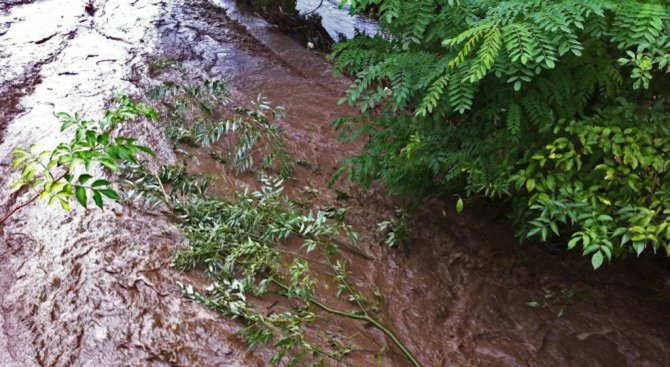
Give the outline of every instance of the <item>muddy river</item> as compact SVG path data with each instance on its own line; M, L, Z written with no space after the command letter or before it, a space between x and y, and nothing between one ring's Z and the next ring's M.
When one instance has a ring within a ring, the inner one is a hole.
M386 248L375 224L391 215L400 201L376 189L363 194L351 187L347 220L363 234L362 247L377 259L352 265L358 285L376 283L384 294L383 319L426 366L670 366L670 276L667 258L625 259L594 273L588 260L556 249L518 242L501 206L489 203L455 214L452 203L433 200L410 212L411 236L402 251ZM295 156L321 166L319 175L299 169L294 187L312 186L321 190L323 204L336 201L336 193L325 185L341 159L359 148L339 143L327 122L349 110L336 104L351 80L333 77L329 65L319 53L308 50L259 19L236 10L233 0L97 0L0 0L0 209L3 214L32 195L26 192L10 193L8 183L17 176L9 169L12 149L34 143L42 148L51 148L63 138L53 114L59 111L78 111L97 118L118 91L140 95L144 89L174 75L148 76L147 63L166 56L178 60L188 77L226 80L235 99L243 103L255 98L259 91L287 110L286 130ZM170 267L170 254L182 246L176 225L165 218L116 203L104 211L78 208L69 213L37 203L15 214L0 230L0 366L265 366L270 354L262 350L249 350L233 335L240 325L182 297L174 281L197 281L195 274L181 273ZM142 122L132 127L132 133L154 148L163 162L176 160L170 144L158 129ZM377 343L389 345L382 366L405 366L409 364L379 335ZM375 365L373 352L358 351L359 365ZM221 176L219 184L244 185L244 181ZM216 164L203 164L202 171L217 172ZM363 333L370 332L364 325L346 325Z

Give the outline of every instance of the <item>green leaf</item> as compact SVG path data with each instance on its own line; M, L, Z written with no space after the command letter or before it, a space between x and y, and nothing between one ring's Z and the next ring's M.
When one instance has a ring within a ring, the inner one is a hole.
M97 191L111 199L115 200L119 199L119 195L116 192L116 191L109 189L103 189Z
M146 146L138 145L135 147L142 151L146 153L151 155L155 155L155 152L150 148Z
M526 182L526 190L527 188L528 192L532 192L535 187L536 184L534 179L533 178L529 178Z
M530 238L531 237L535 235L541 231L542 227L536 227L532 229L527 233L526 237Z
M581 241L581 237L573 237L568 243L568 249L573 249L579 241L580 239Z
M614 220L613 219L611 216L603 214L602 214L598 216L598 220L605 222L609 222Z
M462 211L464 207L464 203L461 197L457 201L456 205L456 209L457 213L463 212Z
M91 186L92 187L97 187L110 185L110 182L106 180L102 179L100 179L95 181L94 181Z
M599 250L599 246L596 244L592 244L585 247L583 251L583 255L585 256L589 254Z
M87 197L85 188L79 185L76 189L76 198L79 203L85 208L87 207Z
M555 180L553 176L549 176L545 181L546 187L551 191L555 190L556 184Z
M136 164L137 162L135 158L133 157L133 153L132 149L129 148L124 146L119 146L119 150L118 150L120 158L125 161L128 162Z
M31 157L28 155L22 155L24 156L19 156L13 160L11 167L12 169L16 169L21 166L21 164L29 158Z
M602 254L599 250L598 252L594 253L591 260L592 265L595 271L596 270L602 265L604 259Z
M99 191L95 190L93 190L93 199L96 205L101 209L103 209L103 200L101 195Z
M64 210L69 212L71 210L70 205L68 201L68 200L61 198L59 201L59 202L61 206Z
M85 184L92 176L89 174L83 174L79 176L78 180L80 184Z
M102 164L106 167L111 171L116 173L120 170L118 165L111 159L104 159L99 162Z

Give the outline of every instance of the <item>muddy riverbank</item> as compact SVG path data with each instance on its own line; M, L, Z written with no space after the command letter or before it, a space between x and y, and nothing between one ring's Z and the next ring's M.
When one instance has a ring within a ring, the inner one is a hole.
M62 139L53 112L78 110L92 117L99 116L117 91L140 95L146 87L187 74L191 78L227 79L233 98L244 104L260 92L287 110L286 131L296 158L320 167L318 174L300 166L288 189L295 192L308 185L322 192L316 204L348 206L347 220L363 234L362 247L376 257L374 262L351 259L358 285L376 284L384 294L383 318L427 366L670 366L670 319L667 315L669 274L666 259L624 260L593 273L587 259L519 243L498 207L488 204L456 215L451 204L433 200L411 212L411 236L403 251L386 249L376 224L392 215L399 201L378 190L366 193L344 186L352 198L342 203L326 184L341 159L358 149L340 143L326 122L350 110L336 104L350 80L332 77L330 67L318 53L311 52L257 18L235 11L233 2L197 0L141 1L93 1L94 13L86 12L88 1L48 0L5 2L0 9L0 139L0 203L4 212L30 195L9 193L11 149L33 143L48 149ZM38 204L19 212L0 231L0 359L8 366L168 365L189 366L264 366L269 354L262 351L248 353L233 334L239 325L183 298L173 281L197 282L196 274L181 274L170 267L170 253L183 246L175 226L165 218L116 204L104 211L77 209L70 213ZM131 132L156 149L163 163L177 159L159 128L140 123ZM169 57L180 61L181 71L168 70L149 77L146 67L151 60ZM221 175L217 183L220 190L246 186L251 180ZM384 354L383 366L406 366L406 361L395 352ZM222 175L222 166L204 159L199 170ZM375 353L358 352L354 360L370 366ZM366 333L365 325L342 324Z

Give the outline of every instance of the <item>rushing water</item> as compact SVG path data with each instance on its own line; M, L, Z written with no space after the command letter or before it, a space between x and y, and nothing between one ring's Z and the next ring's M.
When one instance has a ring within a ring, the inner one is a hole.
M321 16L323 26L334 40L338 40L340 33L349 39L353 38L356 31L370 35L375 35L378 31L378 26L373 20L357 15L350 15L350 5L337 0L297 0L296 5L296 9L303 14L310 14L314 13Z
M376 189L364 194L353 191L346 218L363 234L363 247L378 259L373 262L352 260L351 268L360 287L374 282L385 295L384 320L427 366L670 366L670 322L667 299L662 298L670 286L667 261L622 261L594 274L587 260L562 254L551 254L531 246L519 247L509 224L493 207L471 208L458 216L442 202L430 201L412 214L413 235L403 252L385 249L375 224L393 214L396 202ZM139 94L144 87L178 76L171 71L152 80L145 72L148 58L175 57L191 77L228 79L233 97L243 102L254 98L259 91L286 108L289 116L285 127L297 158L320 165L321 175L299 170L289 191L307 185L321 189L318 205L333 205L336 194L325 185L342 158L357 151L357 147L340 144L326 122L351 110L335 104L351 81L332 77L330 67L319 55L304 48L263 21L238 12L232 2L196 0L95 0L93 15L85 11L88 1L58 0L27 1L19 0L0 5L0 204L3 212L29 197L29 193L11 194L6 185L15 176L9 168L11 149L33 143L48 149L62 138L52 114L58 111L81 111L90 117L97 117L117 91ZM0 231L0 365L7 366L264 366L269 354L259 351L249 353L233 336L239 325L183 298L173 280L202 284L196 274L182 274L171 269L169 255L180 247L180 234L165 217L113 204L106 211L77 209L69 213L37 203L17 213ZM163 162L176 159L160 130L143 123L132 127L130 133L156 149ZM389 343L361 324L332 324L333 329L368 334L379 346ZM246 180L221 175L218 189L243 186ZM406 366L406 362L395 352L385 354L383 366ZM358 352L352 356L359 366L373 365L374 353ZM199 170L220 174L221 166L203 159ZM335 2L324 0L324 18L331 21ZM528 301L543 302L548 291L552 296L545 307L529 308Z

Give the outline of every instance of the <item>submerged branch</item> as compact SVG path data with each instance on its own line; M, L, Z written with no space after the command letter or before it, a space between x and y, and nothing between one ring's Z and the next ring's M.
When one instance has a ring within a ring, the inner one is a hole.
M0 226L2 226L6 220L8 220L14 213L30 204L36 200L40 195L40 193L36 193L32 198L25 202L19 205L13 209L0 220Z
M414 367L424 367L416 358L413 354L400 340L395 333L373 318L366 314L359 314L338 309L331 307L312 297L310 297L303 299L306 301L329 313L343 317L367 322L379 330L392 340L393 342L401 351ZM272 280L273 283L288 292L289 287L274 278Z

